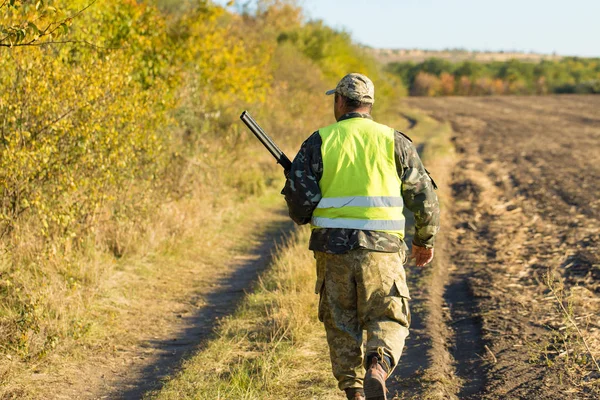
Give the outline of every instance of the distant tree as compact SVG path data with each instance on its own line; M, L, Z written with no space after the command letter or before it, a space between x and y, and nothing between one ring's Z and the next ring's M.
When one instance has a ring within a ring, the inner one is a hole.
M455 78L460 78L464 76L475 79L481 77L485 72L485 65L481 63L470 61L464 61L458 65L454 72Z
M571 74L566 63L562 61L558 62L543 60L534 67L534 75L537 81L543 78L545 84L548 88L549 91L553 91L558 87L568 84L575 84L575 79Z
M567 83L565 84L558 85L553 88L553 93L560 94L569 94L576 93L576 84Z
M440 76L440 89L441 93L440 94L445 96L452 95L455 93L455 78L452 74L445 72L443 72Z
M563 61L572 78L573 81L577 84L588 81L593 80L597 77L597 73L594 69L594 62L576 57L571 57L573 58L568 58Z
M493 87L493 80L488 77L482 77L474 80L474 85L472 89L472 94L479 95L490 95L494 94Z
M442 59L436 58L431 58L422 62L419 66L419 71L438 76L439 77L443 72L452 73L454 72L454 67L452 63L448 61Z
M472 94L472 84L470 78L467 76L461 76L458 82L458 84L456 90L456 94L459 95L464 96L468 96Z
M522 95L527 94L531 94L533 93L531 88L529 84L523 79L519 79L521 80L516 80L511 82L507 82L508 88L508 93L511 94L518 94Z
M529 63L521 62L515 59L513 59L503 64L498 73L497 77L506 81L511 82L521 81L532 82L535 74L535 64Z
M600 94L600 80L596 80L594 81L590 81L582 82L575 86L575 93L580 94Z
M536 83L536 94L540 95L544 95L548 94L549 91L546 77L542 76L541 76L537 78Z
M493 93L491 94L499 95L506 94L506 83L500 79L497 78L493 80L492 85L492 89Z
M519 94L576 93L596 93L596 82L600 81L600 59L590 59L574 57L567 57L560 60L542 60L537 63L520 61L516 59L480 63L469 60L454 64L444 60L434 58L426 60L418 64L408 63L395 63L388 66L388 71L402 78L406 85L411 88L411 92L420 95L429 95L433 91L437 95L446 95L452 93L465 96L470 95ZM432 76L439 78L439 88L434 83Z
M497 78L483 77L478 79L477 79L472 87L471 94L474 95L499 95L506 94L508 90L506 82L505 82Z
M432 74L424 72L420 72L416 77L412 87L410 94L414 96L435 96L439 94L441 89L441 82L439 78Z

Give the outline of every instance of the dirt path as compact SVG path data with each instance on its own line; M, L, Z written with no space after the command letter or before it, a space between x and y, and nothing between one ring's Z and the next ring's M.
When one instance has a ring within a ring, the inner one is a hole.
M430 366L429 360L422 356L431 351L431 340L427 332L424 316L427 308L426 304L427 294L425 283L425 269L410 268L406 266L407 283L411 293L411 329L406 341L401 361L388 381L388 388L391 394L398 396L403 396L408 393L416 395L421 395L420 382L422 375ZM406 228L406 243L411 243L414 232L414 216L405 210ZM410 135L410 131L417 126L418 120L404 113L399 115L407 121L405 132ZM418 151L422 154L422 144Z
M163 275L149 281L149 291L155 295L135 307L137 313L128 317L126 324L143 324L129 327L135 331L127 341L120 340L119 344L63 366L60 370L48 371L35 375L36 383L47 388L38 399L142 399L147 392L160 388L168 376L176 372L187 358L201 349L211 337L220 320L233 312L247 290L251 290L258 276L269 264L274 250L294 227L284 209L269 198L266 205L251 203L243 206L252 210L252 215L236 212L224 220L224 231L214 232L209 236L191 238L183 248L177 249L172 262L180 264L174 269L181 276L169 276L168 267ZM148 262L170 263L170 256L166 256ZM161 293L161 284L169 288L169 292ZM172 293L175 287L181 287L181 293ZM234 231L230 226L238 226Z
M567 318L576 320L593 354L600 355L600 231L599 227L600 159L600 98L588 96L524 97L409 99L407 104L430 112L436 119L451 121L455 134L455 145L459 158L452 177L453 219L449 235L452 245L448 250L452 272L445 296L450 315L449 325L454 332L451 349L457 376L462 379L457 397L478 399L594 399L600 396L600 378L579 335ZM557 297L571 310L568 316L559 310Z
M239 302L247 291L251 291L254 283L259 275L269 264L274 250L294 226L291 221L284 218L288 215L283 215L284 219L279 218L270 222L266 232L258 240L257 246L245 254L236 256L234 260L230 260L230 265L223 267L228 271L224 274L218 274L210 285L210 290L204 293L197 293L196 304L201 297L202 306L186 316L181 316L180 322L173 327L173 333L167 336L158 337L144 343L142 353L131 355L133 359L138 358L143 361L130 366L124 379L117 379L113 381L109 390L108 399L141 399L145 393L159 388L167 377L177 370L184 360L201 349L214 332L218 320L232 314Z

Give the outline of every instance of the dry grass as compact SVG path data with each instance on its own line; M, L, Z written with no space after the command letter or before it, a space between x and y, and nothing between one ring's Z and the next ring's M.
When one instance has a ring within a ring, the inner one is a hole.
M156 217L161 221L135 252L119 260L102 252L91 253L89 258L79 260L79 271L87 277L85 284L66 291L48 277L48 284L37 292L47 309L61 310L60 314L47 315L39 323L47 330L72 332L71 336L64 337L55 344L54 351L45 358L37 360L24 360L12 357L0 367L0 398L15 396L20 397L41 398L39 393L52 381L53 390L60 391L79 378L94 386L94 378L123 365L124 351L131 352L141 343L155 337L167 335L179 323L177 315L189 313L202 305L202 296L213 289L211 285L236 266L235 258L256 245L271 221L285 218L273 212L279 209L277 189L270 188L265 195L250 199L240 206L233 195L223 198L228 200L218 209L195 211L204 206L200 199L191 199L167 206ZM24 270L20 279L33 281L28 270Z
M280 250L269 271L261 278L257 290L249 295L234 315L222 321L218 331L218 337L211 342L209 346L184 365L183 372L170 381L163 390L149 397L159 399L281 399L301 399L308 398L331 399L340 397L333 395L335 383L329 375L328 354L324 341L324 335L316 317L317 297L313 292L315 276L314 259L306 249L309 233L308 229L301 229L294 234Z
M557 313L552 321L554 325L558 327L549 341L543 344L545 348L532 355L534 359L543 360L550 367L557 365L564 371L565 379L569 381L573 386L581 388L590 387L600 388L600 366L595 355L600 353L600 340L596 333L597 325L594 301L590 301L591 296L587 288L580 286L568 288L557 267L549 268L545 278L545 282L553 298ZM561 262L566 261L566 256Z

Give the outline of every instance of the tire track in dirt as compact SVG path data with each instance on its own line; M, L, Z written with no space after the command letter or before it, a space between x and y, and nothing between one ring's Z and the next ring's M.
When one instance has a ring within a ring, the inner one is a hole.
M469 181L457 181L456 166L460 161L460 156L453 166L453 171L445 171L450 176L447 180L448 189L441 201L446 204L442 209L441 244L438 248L438 264L434 266L434 271L439 276L430 283L437 288L439 302L430 302L430 313L434 314L437 308L442 308L439 320L430 322L430 327L441 332L437 340L443 341L432 351L442 365L432 366L433 377L438 380L438 389L428 394L434 398L449 399L479 399L485 385L485 365L484 361L486 350L482 334L482 322L470 281L473 271L473 263L456 257L457 252L469 252L473 249L460 249L452 233L457 222L454 217L457 198L462 198L470 203L477 202L480 188ZM474 226L469 221L459 221L458 225ZM435 327L435 323L444 325Z
M408 285L411 291L411 328L402 357L397 367L388 381L388 388L393 399L453 399L457 384L454 375L454 368L447 346L450 331L446 323L448 316L444 306L444 287L448 278L447 273L449 262L446 256L447 241L441 236L436 245L436 256L430 267L422 268L411 265L406 265ZM411 244L414 231L414 218L408 211L405 216L407 223L407 231L406 243ZM409 130L417 127L418 121L407 114L400 113L409 122ZM446 171L439 171L436 180L443 185L446 181ZM421 156L426 149L426 144L417 144L417 150ZM447 226L447 219L442 217L442 227Z
M444 289L448 278L447 271L449 263L445 241L441 238L436 246L436 257L429 268L416 267L413 263L406 265L407 279L411 294L410 306L411 314L411 327L400 362L388 381L389 398L418 400L427 399L457 399L454 395L459 384L455 377L454 363L448 348L451 332L447 324L449 317L444 298ZM407 229L406 243L411 244L414 232L414 219L411 213L406 213Z
M388 388L391 394L401 398L409 395L415 398L423 397L424 389L421 381L424 373L430 366L430 360L425 355L431 352L431 338L428 334L424 317L427 312L427 291L425 286L426 270L405 264L407 275L407 284L411 291L410 307L411 311L411 320L410 333L406 340L405 347L399 363L388 381ZM405 210L406 228L406 243L411 244L414 233L414 216ZM398 114L408 122L406 130L408 133L417 126L418 121L410 116L402 112ZM424 148L424 144L417 144L417 151L421 156ZM409 245L409 255L411 250Z
M406 340L405 347L399 363L388 381L389 394L402 398L409 396L413 398L422 398L425 389L421 382L425 373L431 367L431 361L426 355L431 352L432 345L430 336L426 325L425 316L427 312L427 290L425 286L426 276L426 269L406 265L407 283L411 293L410 307L411 311L411 322L410 333ZM414 219L411 213L406 213L407 233L406 242L411 244L413 236L407 232L414 231Z
M411 322L410 333L406 340L405 347L399 363L388 381L388 388L391 395L402 396L409 394L415 396L422 396L423 388L420 383L423 373L430 367L430 362L424 355L431 351L431 340L427 332L424 315L427 311L426 300L427 295L423 282L425 278L424 269L409 266L405 265L407 276L407 284L411 291L410 307L411 311ZM414 216L405 210L406 226L406 243L412 243L412 237L414 233ZM405 113L400 112L399 115L407 121L406 131L409 132L417 126L418 121ZM423 144L415 146L420 155L423 150Z
M457 373L462 382L459 398L472 399L484 399L525 398L546 399L542 387L542 381L535 381L540 369L527 363L528 354L522 350L529 345L518 339L519 333L534 338L542 337L545 331L529 322L521 309L523 305L506 299L502 302L489 301L508 292L509 287L520 287L513 281L505 283L501 277L506 276L506 265L515 261L520 255L514 246L510 249L511 240L521 241L526 230L518 226L524 223L520 210L511 203L489 178L486 163L476 155L472 153L463 155L457 164L453 177L453 186L455 207L454 214L455 222L451 237L456 246L451 253L456 276L460 278L470 306L465 309L472 323L479 332L479 340L470 347L468 343L462 347L467 353L462 355L458 345L453 353L457 364ZM511 376L512 389L506 392L498 387L498 376ZM458 142L459 153L463 153L464 140ZM453 318L453 325L465 324L462 320ZM462 333L457 328L456 338Z
M483 249L462 248L453 237L454 247L450 250L451 266L449 280L445 288L444 299L449 313L448 324L452 334L450 340L450 351L455 367L455 375L458 379L459 385L457 395L459 399L478 399L485 386L485 365L483 361L485 354L485 345L482 335L482 323L470 279L473 273L474 265L471 260L456 256L459 252L479 251ZM455 171L452 176L451 188L453 209L456 213L455 205L457 201L463 201L472 204L479 202L480 187L469 180L462 180L459 174ZM467 219L459 218L453 225L470 229L476 229L474 223Z
M456 375L462 382L458 394L459 399L478 398L473 396L477 395L484 389L485 379L482 360L485 350L481 332L481 322L468 281L468 274L462 273L453 275L444 295L446 303L450 310L450 327L453 333L450 352L456 365Z

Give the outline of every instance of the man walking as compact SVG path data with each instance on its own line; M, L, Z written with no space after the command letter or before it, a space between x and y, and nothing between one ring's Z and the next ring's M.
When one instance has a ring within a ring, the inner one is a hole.
M318 316L325 326L334 376L349 399L387 399L385 382L399 361L410 324L409 295L403 265L406 259L403 209L404 205L415 214L415 234L411 253L419 267L432 261L434 238L439 228L439 207L435 187L409 138L391 128L373 121L370 114L374 100L374 85L368 77L354 73L345 76L327 95L334 95L334 113L337 123L318 130L305 141L294 160L283 191L291 218L298 224L310 223L313 227L309 248L314 251L317 264L316 293L320 294ZM367 332L366 351L363 352L363 331Z

